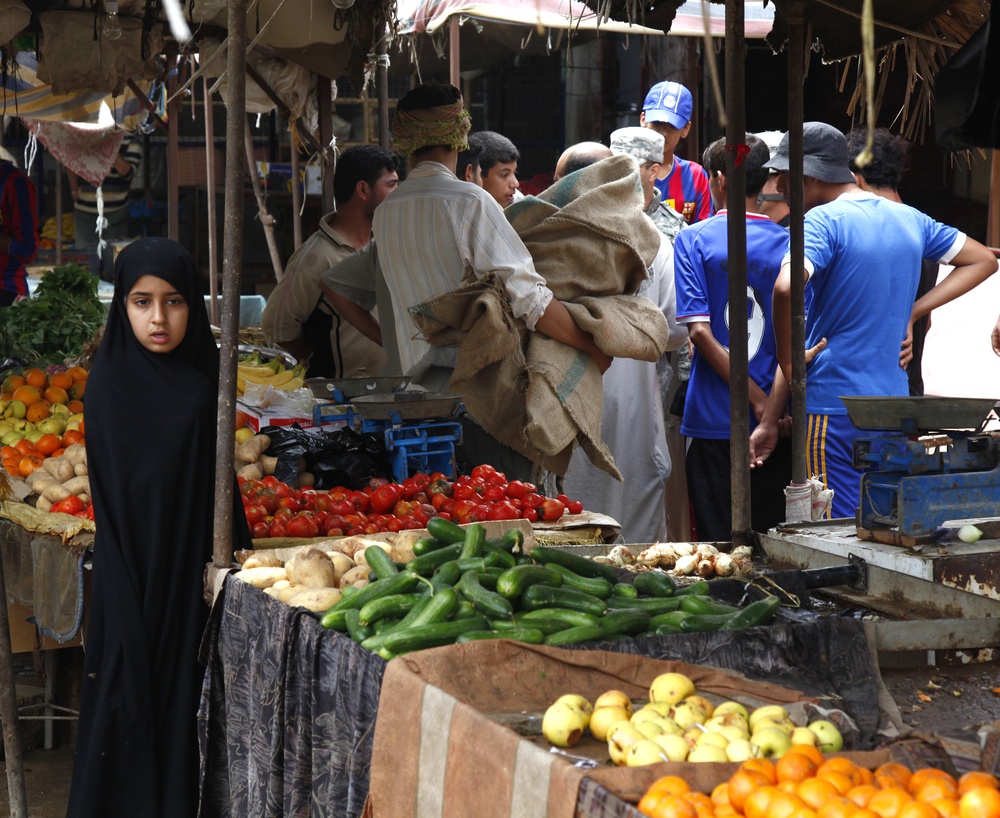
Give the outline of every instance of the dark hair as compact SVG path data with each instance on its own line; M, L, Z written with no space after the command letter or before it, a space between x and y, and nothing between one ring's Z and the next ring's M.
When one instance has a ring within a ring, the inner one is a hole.
M847 136L851 160L849 166L851 171L861 176L870 187L897 190L908 167L908 156L909 144L906 140L884 128L878 128L873 133L872 160L863 168L856 165L854 160L865 147L867 139L867 129L862 128L852 130Z
M469 141L470 145L469 149L458 153L456 175L460 180L464 180L465 170L470 166L474 169L480 167L480 155L482 150L481 146L477 146L473 145L472 137L475 135L469 135Z
M754 134L745 133L745 143L750 149L749 153L745 155L741 165L745 172L746 186L746 196L755 198L767 181L769 171L763 166L770 160L770 152L766 143ZM708 146L703 153L702 163L710 175L719 172L726 174L726 138L720 138Z
M509 139L498 133L489 131L481 131L469 135L470 148L479 148L479 166L483 176L486 176L491 168L496 165L514 162L519 159L519 153L516 147Z
M364 181L373 187L385 171L393 172L398 169L398 159L392 152L373 145L360 145L348 149L337 158L334 176L333 188L335 203L339 207L347 203L354 195L358 182Z

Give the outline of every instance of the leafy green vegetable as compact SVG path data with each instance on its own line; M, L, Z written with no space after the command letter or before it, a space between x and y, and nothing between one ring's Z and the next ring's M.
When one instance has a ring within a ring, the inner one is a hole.
M0 310L0 347L7 356L35 365L51 363L60 363L79 354L106 319L106 310L97 295L98 279L86 268L76 263L56 267L45 273L32 298L26 299Z

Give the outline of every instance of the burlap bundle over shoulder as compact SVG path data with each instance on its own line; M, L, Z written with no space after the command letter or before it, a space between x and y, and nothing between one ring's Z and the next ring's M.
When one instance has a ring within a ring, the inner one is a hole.
M526 331L522 322L513 316L503 283L493 274L413 307L410 312L417 327L432 346L458 346L457 363L450 387L464 396L466 407L488 433L544 468L561 475L567 470L574 444L579 445L595 465L620 479L621 475L600 436L602 397L601 374L590 356L539 333ZM612 157L568 176L536 197L528 197L507 209L506 214L531 253L535 267L578 324L607 355L656 362L666 349L669 334L664 316L648 298L632 295L647 278L647 271L659 248L660 234L643 213L637 166L629 157Z

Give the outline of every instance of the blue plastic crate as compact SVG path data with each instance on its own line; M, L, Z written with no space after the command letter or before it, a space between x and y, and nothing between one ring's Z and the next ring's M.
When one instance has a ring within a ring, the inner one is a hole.
M384 429L385 445L392 465L394 481L401 482L412 474L440 472L451 478L457 477L456 456L456 446L462 443L462 426L453 420L405 425L387 425Z

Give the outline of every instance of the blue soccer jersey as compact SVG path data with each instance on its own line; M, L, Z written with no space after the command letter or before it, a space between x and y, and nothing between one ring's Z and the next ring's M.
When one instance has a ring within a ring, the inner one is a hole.
M675 240L674 257L678 323L709 322L714 339L728 349L730 342L729 326L728 235L726 210L681 232ZM770 391L777 365L772 319L772 293L788 243L788 232L765 216L747 213L747 274L748 374L766 393ZM689 437L716 439L730 439L730 387L696 350L692 363L681 428L682 434ZM751 429L756 426L756 420L750 412Z
M903 396L908 394L907 374L899 365L900 346L906 332L917 289L923 258L946 263L964 246L966 236L954 228L940 224L914 208L866 193L849 193L832 202L811 209L805 216L805 262L810 275L811 300L807 323L807 349L825 337L828 346L814 358L807 369L807 412L816 415L846 415L841 395Z

